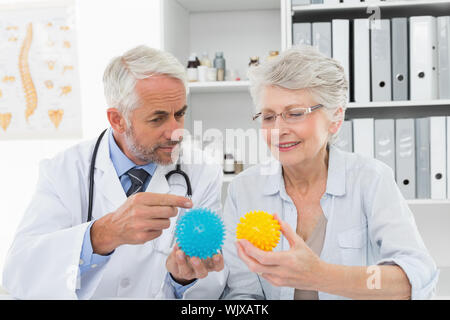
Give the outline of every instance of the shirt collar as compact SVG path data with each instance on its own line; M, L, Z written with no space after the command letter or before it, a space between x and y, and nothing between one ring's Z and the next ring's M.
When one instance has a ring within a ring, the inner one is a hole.
M346 187L346 163L345 154L333 145L329 149L329 155L328 170L326 192L328 194L336 196L340 196L345 195ZM277 160L273 159L269 164L263 165L263 170L268 170L267 179L264 188L264 194L268 195L272 195L280 192L281 196L285 196L287 197L285 189L284 180L282 174L282 168L281 163Z
M143 169L152 176L156 170L157 164L155 163L150 163L146 165L141 166L137 165L131 160L127 157L119 147L116 142L113 135L113 130L111 129L109 133L108 141L109 141L110 158L117 173L118 177L120 177L131 169L135 167L141 169Z

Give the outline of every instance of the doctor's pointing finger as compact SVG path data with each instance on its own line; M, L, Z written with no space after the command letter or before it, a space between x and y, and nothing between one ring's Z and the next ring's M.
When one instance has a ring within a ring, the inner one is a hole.
M110 253L119 246L125 244L143 244L160 236L163 230L169 228L170 224L170 218L176 216L178 212L178 208L192 208L192 200L181 196L146 192L144 193L137 193L129 197L126 202L115 211L104 216L93 223L90 234L94 253L106 255Z

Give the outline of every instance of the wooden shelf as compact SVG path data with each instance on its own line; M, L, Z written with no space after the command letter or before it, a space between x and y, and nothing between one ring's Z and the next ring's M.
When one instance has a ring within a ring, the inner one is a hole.
M248 92L249 88L249 81L215 81L213 82L193 82L189 83L189 87L190 93L211 93L232 92Z

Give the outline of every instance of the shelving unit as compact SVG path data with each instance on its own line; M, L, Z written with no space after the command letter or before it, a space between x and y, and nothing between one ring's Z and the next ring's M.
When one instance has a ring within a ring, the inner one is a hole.
M200 93L213 93L236 92L248 92L249 86L249 82L244 80L245 81L226 81L204 82L195 82L189 83L189 89L191 94Z
M163 16L162 37L163 48L172 53L186 66L190 53L196 53L199 57L206 51L212 63L216 52L223 52L227 70L234 70L241 79L240 81L194 82L189 83L188 110L185 123L185 128L194 135L194 121L202 121L203 132L209 129L219 129L225 138L227 129L258 129L257 125L252 119L254 112L253 104L249 92L249 83L246 78L250 57L258 56L262 62L268 56L270 51L281 51L283 47L284 32L282 28L282 20L281 7L285 0L234 0L228 1L206 0L163 0L162 5ZM226 146L225 149L234 149L234 146ZM245 154L246 150L239 150Z
M306 15L314 14L322 14L324 13L336 16L342 13L354 15L353 9L367 15L367 8L378 8L381 10L396 10L399 8L405 9L406 8L409 13L424 15L431 14L439 14L439 10L445 9L448 4L448 0L429 0L407 1L397 0L399 1L379 2L342 3L338 4L320 4L302 5L292 6L292 12L296 14L299 13Z
M258 55L262 61L271 50L282 51L292 45L292 22L322 22L334 19L350 19L375 17L379 13L383 19L388 18L430 15L435 16L450 15L450 0L428 0L326 5L318 4L291 7L291 0L163 0L163 48L173 53L181 62L186 63L190 53L195 51L199 56L206 50L212 62L216 51L223 51L228 68L237 70L242 81L236 82L193 83L189 84L190 93L188 99L189 109L185 128L192 131L194 120L202 120L204 131L215 127L223 132L228 128L235 129L240 128L245 130L258 127L251 119L254 111L248 88L249 82L244 80L250 56ZM413 213L425 243L435 259L439 267L449 270L446 279L450 278L450 258L445 244L450 242L450 200L415 199L407 201ZM357 103L349 103L346 115L347 119L370 117L375 118L411 118L431 116L450 116L450 100L427 100L423 101L400 101ZM236 175L224 175L224 182L222 193L224 201L228 184ZM440 284L441 295L450 295L450 285Z

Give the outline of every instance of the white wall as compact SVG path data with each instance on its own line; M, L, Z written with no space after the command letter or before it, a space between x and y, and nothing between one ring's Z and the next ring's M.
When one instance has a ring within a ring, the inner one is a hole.
M139 44L144 44L157 48L161 48L160 24L160 0L75 0L77 11L77 23L82 116L83 124L83 140L95 138L107 125L106 112L106 105L103 94L102 79L103 71L110 59ZM35 140L31 141L0 141L0 275L3 268L5 258L16 229L33 194L37 180L38 164L41 159L50 157L72 145L77 143L81 140ZM0 4L9 3L17 3L17 0L0 0ZM26 0L22 2L41 2L38 0Z

